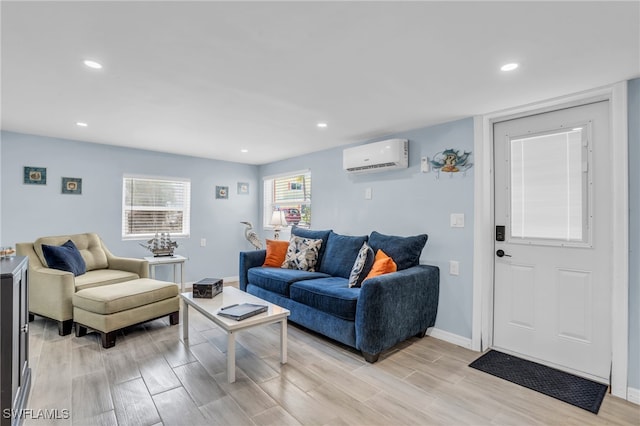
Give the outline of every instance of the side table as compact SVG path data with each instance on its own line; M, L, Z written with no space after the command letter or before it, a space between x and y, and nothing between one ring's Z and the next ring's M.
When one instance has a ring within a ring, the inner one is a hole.
M155 279L155 270L156 266L161 265L173 265L173 272L174 276L173 281L177 283L176 270L176 266L180 264L180 278L181 292L184 292L184 263L189 258L179 255L175 255L171 256L148 256L143 258L149 263L150 275L150 279Z

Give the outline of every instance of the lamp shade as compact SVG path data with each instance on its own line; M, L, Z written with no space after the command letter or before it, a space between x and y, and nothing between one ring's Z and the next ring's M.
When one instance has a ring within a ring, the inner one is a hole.
M270 225L278 227L285 226L287 226L287 222L283 211L274 211L272 214L272 219L271 217Z

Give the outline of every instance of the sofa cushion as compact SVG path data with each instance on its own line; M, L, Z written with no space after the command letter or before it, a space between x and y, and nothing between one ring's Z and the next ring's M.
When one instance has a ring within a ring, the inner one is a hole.
M295 301L346 320L355 321L355 315L357 302L360 292L360 288L348 288L348 279L339 277L329 277L317 279L301 281L292 284L290 288L290 298Z
M317 269L321 267L327 243L328 237L331 231L332 230L311 230L294 226L291 231L291 234L297 236L305 238L314 239L322 239L322 245L320 246L317 267Z
M398 270L403 270L418 265L421 253L428 239L428 235L422 234L414 236L406 237L386 235L373 231L369 237L369 244L375 253L381 249L396 262Z
M41 261L43 265L47 265L42 249L42 244L60 246L68 240L73 241L85 261L87 271L98 269L103 269L108 268L108 263L107 256L102 246L100 238L96 233L85 233L83 234L78 234L61 236L43 237L37 239L34 243L34 249Z
M288 252L289 243L288 241L272 240L266 239L266 251L265 260L263 266L277 267L281 267L286 258L287 250Z
M315 272L317 268L317 264L320 248L322 243L322 239L309 239L296 236L292 236L287 250L286 257L281 267L289 269L294 269L306 271Z
M139 275L134 273L120 270L102 269L89 271L88 272L75 278L75 285L76 291L83 289L105 285L113 284L138 279Z
M329 235L323 261L319 271L336 277L349 278L354 263L363 244L369 238L366 236L349 236L337 234L332 231Z
M371 278L381 275L394 272L398 270L397 266L393 259L386 254L383 250L378 250L375 257L374 262L369 272L366 276L365 280Z
M329 275L318 272L313 272L290 269L267 267L255 267L248 270L248 282L256 286L288 297L289 295L289 288L292 283L302 280L306 280L320 278L325 278Z
M369 245L365 242L364 242L356 258L350 274L348 283L349 287L359 287L371 269L375 257L373 252Z
M64 271L71 272L76 276L86 273L86 265L80 253L74 243L70 239L63 244L58 246L43 244L42 249L48 267Z

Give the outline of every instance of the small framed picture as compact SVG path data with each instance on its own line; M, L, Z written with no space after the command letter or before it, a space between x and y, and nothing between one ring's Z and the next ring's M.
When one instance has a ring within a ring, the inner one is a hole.
M228 199L229 192L228 187L229 186L216 186L216 199Z
M23 174L24 178L24 184L46 185L46 168L41 167L37 167L25 166Z
M243 182L238 182L237 185L237 193L240 195L248 195L249 193L249 183Z
M62 177L62 194L82 194L82 178Z

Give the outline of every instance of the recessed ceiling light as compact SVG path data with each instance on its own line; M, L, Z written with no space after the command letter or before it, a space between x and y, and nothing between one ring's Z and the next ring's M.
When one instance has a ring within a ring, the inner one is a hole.
M87 67L94 69L101 69L102 67L103 66L99 63L95 61L89 60L85 60L84 63Z
M515 63L510 63L503 65L501 68L502 71L511 71L516 69L517 67L518 69L519 64Z
M321 122L319 123L317 123L317 127L320 128L325 128L327 127L327 123Z
M88 125L87 123L83 122L76 122L76 125L79 127L87 127Z
M248 153L248 149L241 149L240 152L243 153Z

